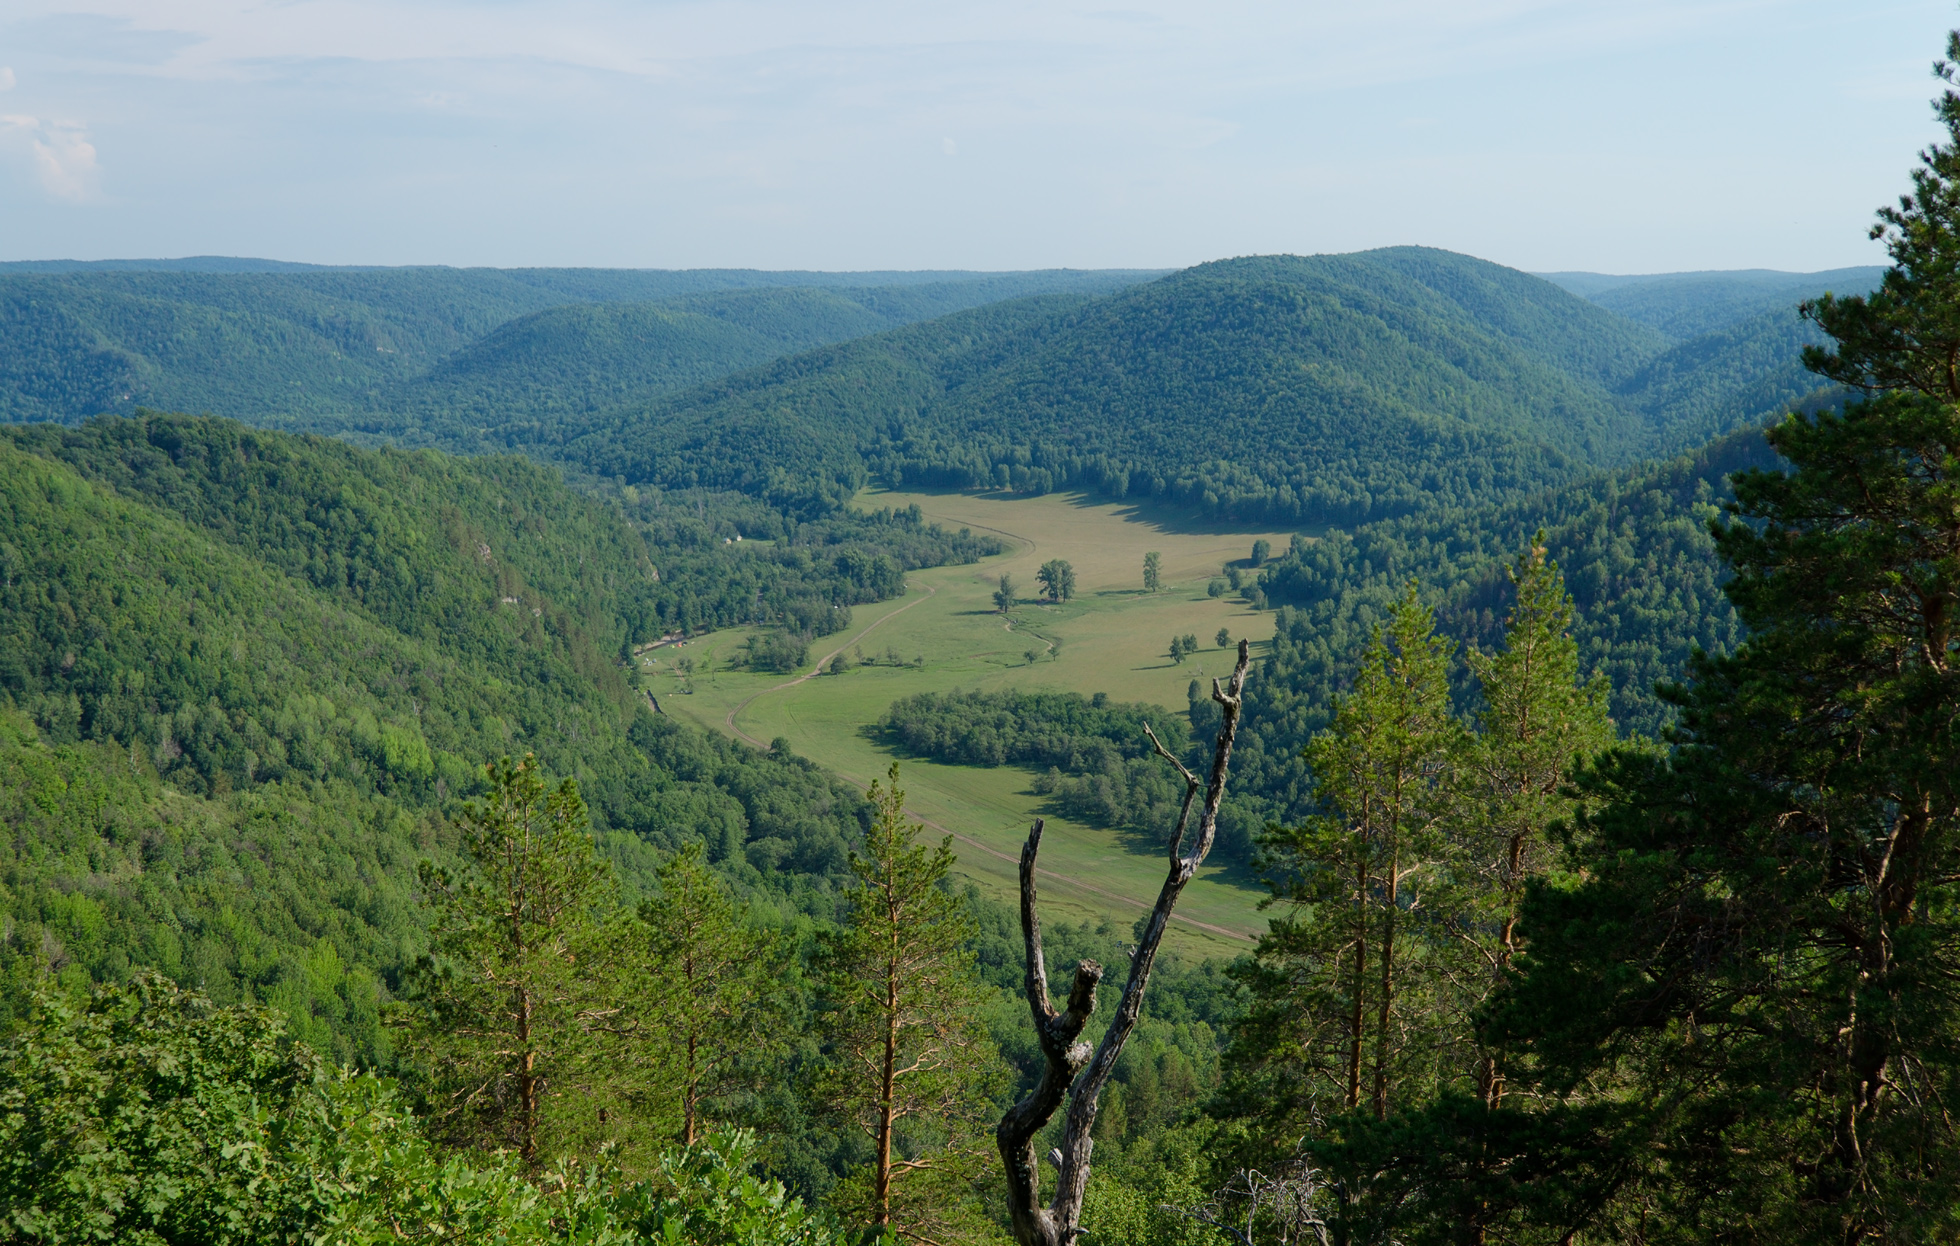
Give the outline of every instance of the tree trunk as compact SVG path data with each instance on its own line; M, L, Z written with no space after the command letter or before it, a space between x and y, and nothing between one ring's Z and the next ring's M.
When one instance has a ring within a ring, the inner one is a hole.
M1381 976L1373 1096L1373 1107L1377 1119L1385 1119L1388 1112L1388 1065L1390 1052L1393 999L1393 969L1399 885L1399 852L1392 850L1389 858L1386 882L1386 900L1381 938Z
M1090 960L1078 965L1066 1010L1057 1014L1050 1005L1036 906L1036 862L1044 824L1037 819L1024 848L1020 868L1021 920L1026 951L1024 987L1044 1060L1043 1076L1031 1092L1004 1115L995 1133L1008 1182L1008 1203L1014 1234L1021 1246L1076 1246L1092 1147L1091 1135L1101 1092L1137 1020L1155 955L1178 898L1211 848L1242 703L1242 690L1249 663L1249 645L1241 640L1235 669L1226 688L1214 681L1212 694L1223 710L1195 844L1187 855L1183 850L1184 834L1200 781L1150 733L1155 750L1179 771L1187 785L1180 816L1168 840L1169 871L1131 959L1130 973L1116 1012L1095 1051L1077 1039L1093 1010L1102 968ZM1055 1196L1048 1207L1041 1206L1034 1139L1066 1097L1068 1102Z
M1359 1106L1365 1038L1365 982L1368 954L1368 900L1367 839L1365 830L1356 857L1354 963L1353 968L1346 1105L1350 1110Z
M696 1113L699 1081L697 1067L699 1035L691 1028L688 1037L686 1075L683 1090L684 1121L683 1144L690 1147L695 1143L696 1129Z
M529 990L520 984L516 989L520 1108L520 1154L526 1165L535 1165L537 1157L538 1109L538 1081L535 1070L536 1052L532 1044L532 1002Z
M891 1188L895 1085L898 1039L898 1009L897 990L898 968L895 950L893 960L888 965L886 980L886 1028L881 1062L880 1113L875 1172L874 1197L877 1209L875 1223L881 1237L889 1225Z

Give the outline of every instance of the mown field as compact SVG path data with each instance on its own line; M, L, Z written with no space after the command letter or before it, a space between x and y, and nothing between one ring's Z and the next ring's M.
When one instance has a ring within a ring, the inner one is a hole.
M784 737L797 752L860 784L882 775L895 756L869 729L894 700L922 691L1019 688L1071 691L1163 705L1167 716L1184 712L1189 683L1229 671L1229 651L1214 645L1219 628L1253 640L1255 659L1272 632L1272 617L1233 598L1209 598L1205 586L1227 561L1245 559L1260 535L1284 550L1289 534L1221 531L1130 507L1055 495L1029 499L991 495L875 492L859 499L864 508L918 504L936 523L997 533L1014 548L979 564L914 572L905 598L858 608L852 629L813 646L810 663L793 676L729 670L748 633L735 628L648 655L642 678L665 710L761 745ZM1030 788L1027 770L959 767L899 758L912 814L957 837L961 871L991 896L1012 896L1018 853L1034 816L1048 818L1042 859L1044 908L1058 918L1132 921L1149 906L1163 877L1164 859L1114 831L1054 817ZM1191 954L1234 954L1265 925L1255 907L1263 892L1242 872L1209 867L1181 901L1174 943ZM1059 556L1075 567L1079 596L1063 606L1039 604L1034 574L1042 562ZM1012 575L1022 599L1008 619L997 613L991 597L1002 573ZM1141 588L1145 552L1162 555L1163 589L1152 595ZM838 651L868 660L841 675L811 673ZM1167 655L1173 635L1198 635L1201 649L1179 664Z

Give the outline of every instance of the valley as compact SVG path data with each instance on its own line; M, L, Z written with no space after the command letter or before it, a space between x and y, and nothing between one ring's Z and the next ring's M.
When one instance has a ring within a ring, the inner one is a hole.
M848 1003L890 948L939 941L941 1018L1006 1078L975 1068L965 1120L992 1120L1031 1071L1016 875L1031 821L1046 821L1037 879L1050 976L1089 958L1112 988L1160 889L1183 785L1146 739L1201 770L1222 717L1206 691L1246 641L1252 658L1215 845L1169 915L1148 998L1105 1092L1096 1183L1141 1206L1188 1205L1210 1186L1157 1187L1155 1157L1244 1126L1298 1139L1330 1036L1375 1048L1383 1094L1420 1113L1468 1083L1458 1061L1489 991L1495 915L1534 920L1491 847L1516 817L1541 873L1574 811L1571 764L1618 739L1646 758L1687 713L1665 687L1749 647L1718 522L1778 460L1763 422L1839 400L1799 358L1818 337L1789 301L1872 273L1695 275L1632 284L1578 273L1547 280L1449 252L1399 248L1346 256L1240 257L1173 273L874 274L0 273L0 404L0 818L13 848L0 888L0 1034L34 1024L37 984L128 991L148 972L279 1027L340 1065L417 1078L455 1036L445 995L509 915L508 854L578 884L567 985L606 1026L552 1021L569 1047L539 1126L555 1146L639 1165L676 1126L645 1047L681 986L672 950L728 957L732 1035L771 1037L703 1109L767 1139L759 1169L825 1209L845 1209L860 1161L832 1112ZM1177 1246L1175 1224L1131 1233L1093 1209L1102 1241ZM873 788L897 765L902 801Z
M805 667L792 676L730 669L750 629L715 632L682 648L653 653L641 676L665 711L764 748L776 738L850 782L865 786L897 759L912 813L958 839L961 873L994 899L1012 899L1019 851L1033 817L1047 818L1045 902L1071 919L1108 917L1125 927L1149 907L1163 874L1162 858L1114 831L1059 818L1030 787L1027 770L945 765L895 754L870 728L894 700L921 692L1018 689L1066 691L1162 705L1166 716L1183 716L1189 683L1229 672L1229 651L1214 644L1219 628L1254 641L1255 660L1272 636L1274 615L1250 609L1237 594L1209 597L1206 588L1227 561L1244 560L1258 538L1286 549L1285 533L1223 530L1170 512L1058 494L1026 499L997 494L877 492L860 496L858 510L918 505L932 523L996 535L1014 548L975 564L915 570L903 598L858 609L850 630L816 642ZM1185 894L1171 940L1196 955L1232 955L1264 926L1255 906L1266 893L1243 869L1214 863ZM1078 597L1062 606L1038 602L1035 572L1048 558L1068 559L1078 576ZM1018 585L1019 605L1004 619L991 599L1003 573ZM1153 595L1140 587L1144 555L1153 550L1162 556L1162 589ZM871 659L835 676L811 673L834 653ZM1178 664L1167 655L1172 636L1198 635L1198 651ZM683 679L674 663L687 660L694 673Z

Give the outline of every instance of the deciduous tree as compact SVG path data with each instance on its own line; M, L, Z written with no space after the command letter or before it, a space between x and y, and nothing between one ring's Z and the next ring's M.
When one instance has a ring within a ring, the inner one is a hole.
M1074 596L1076 587L1075 573L1070 563L1061 559L1051 559L1044 563L1037 572L1037 579L1045 588L1050 599L1058 603L1065 602Z

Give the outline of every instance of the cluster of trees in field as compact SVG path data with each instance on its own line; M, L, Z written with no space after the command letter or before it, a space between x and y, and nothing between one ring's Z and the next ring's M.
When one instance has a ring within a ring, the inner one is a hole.
M990 767L1014 765L1034 771L1033 788L1052 802L1056 811L1081 821L1122 831L1137 844L1158 839L1175 820L1184 785L1153 754L1145 728L1152 727L1167 747L1186 760L1196 759L1195 746L1183 719L1147 705L1113 702L1104 693L1088 698L1067 692L957 692L917 694L892 704L876 726L883 737L904 753L950 764ZM1218 852L1243 860L1245 845L1221 842Z

